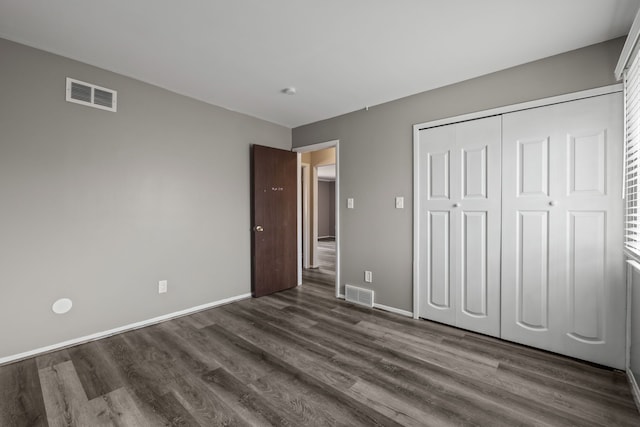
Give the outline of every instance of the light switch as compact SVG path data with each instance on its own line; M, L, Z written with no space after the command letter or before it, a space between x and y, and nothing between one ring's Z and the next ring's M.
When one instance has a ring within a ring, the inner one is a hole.
M347 208L350 209L354 209L354 199L352 198L348 198L347 201Z
M397 196L395 199L395 205L396 209L403 209L404 207L404 197L400 196Z
M158 293L166 293L167 291L168 285L168 281L166 280L160 280L158 283Z

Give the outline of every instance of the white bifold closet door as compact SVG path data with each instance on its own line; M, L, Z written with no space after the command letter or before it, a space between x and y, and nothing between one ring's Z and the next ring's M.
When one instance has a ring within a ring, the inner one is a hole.
M502 270L502 338L621 369L625 363L625 342L626 290L624 276L623 242L622 157L623 133L622 94L617 93L507 114L503 115Z
M501 117L490 117L420 131L419 140L421 210L420 215L420 269L419 316L444 323L498 337L500 330L500 229L501 225L500 184Z

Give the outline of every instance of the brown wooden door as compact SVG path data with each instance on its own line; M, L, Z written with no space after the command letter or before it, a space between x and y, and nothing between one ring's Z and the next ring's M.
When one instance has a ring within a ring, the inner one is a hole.
M297 223L297 155L292 152L253 144L251 152L252 176L251 185L252 255L252 296L259 297L297 286Z

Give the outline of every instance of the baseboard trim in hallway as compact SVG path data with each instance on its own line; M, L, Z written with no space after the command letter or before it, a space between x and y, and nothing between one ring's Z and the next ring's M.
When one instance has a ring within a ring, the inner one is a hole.
M0 366L29 358L35 356L89 342L115 335L121 333L141 328L179 317L238 301L252 297L250 292L201 305L178 311L138 322L133 323L105 331L73 339L43 347L10 356L0 358Z

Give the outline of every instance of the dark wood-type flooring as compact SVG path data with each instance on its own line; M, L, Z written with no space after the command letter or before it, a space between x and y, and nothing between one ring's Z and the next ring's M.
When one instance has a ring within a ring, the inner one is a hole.
M272 425L283 426L338 425L348 426L455 425L510 426L527 425L640 426L640 420L624 374L563 357L425 321L418 321L377 310L361 308L333 299L334 287L307 282L301 287L258 299L250 299L0 367L0 426L162 426Z
M302 275L304 280L315 281L313 282L327 284L335 287L336 277L336 244L335 239L331 238L319 239L317 248L318 258L318 268L307 269L303 269Z

